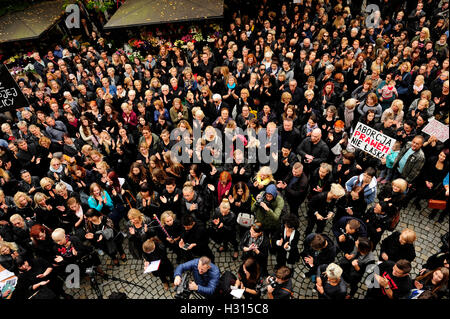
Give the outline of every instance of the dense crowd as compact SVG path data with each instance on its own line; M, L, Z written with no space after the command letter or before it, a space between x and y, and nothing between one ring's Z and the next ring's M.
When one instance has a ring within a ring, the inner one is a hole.
M362 1L305 0L296 5L289 1L257 1L251 10L233 13L231 20L224 20L224 34L212 44L188 43L186 50L164 42L156 53L132 61L109 45L110 39L95 31L34 54L36 77L20 75L16 80L31 104L1 115L0 152L0 264L20 276L13 299L71 297L63 291L64 268L71 263L103 273L98 253L109 255L114 266L127 262L127 258L144 259L146 267L153 261L161 260L157 274L166 289L174 282L179 286L183 271L193 269L195 280L188 288L208 297L225 297L231 283L244 290L245 299L272 298L291 298L293 293L292 276L306 276L313 281L320 299L351 299L366 271L377 268L376 285L368 289L366 299L410 298L413 290L417 298L448 298L448 235L439 254L431 255L417 277L411 277L411 263L415 258L416 231L397 227L403 209L411 200L420 211L430 200L447 201L449 192L449 145L421 131L432 118L448 125L449 60L448 37L448 0L408 1L369 1L380 8L368 18L361 14ZM380 160L350 145L349 140L358 121L397 140L387 157ZM236 275L214 265L215 257L231 248L233 260L241 264ZM278 167L252 160L250 148L265 149ZM448 223L446 203L431 212L429 218ZM303 262L309 271L305 274L293 273L293 265ZM267 269L268 254L276 255L276 269ZM307 221L306 232L299 233L299 222ZM176 264L167 257L168 250L176 254ZM211 240L220 248L212 252ZM201 160L208 153L212 161ZM328 223L332 232L323 232ZM305 201L307 210L299 209Z

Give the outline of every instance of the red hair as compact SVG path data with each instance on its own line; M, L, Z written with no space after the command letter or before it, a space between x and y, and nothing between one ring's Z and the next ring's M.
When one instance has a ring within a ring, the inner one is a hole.
M328 82L324 85L323 92L324 95L327 95L325 88L329 85L331 85L331 91L329 95L331 95L334 91L334 83L330 81Z
M36 224L32 226L30 230L30 237L34 240L38 240L39 236L39 234L43 232L43 233L47 234L46 235L48 239L50 235L51 236L52 231L49 228L39 224Z

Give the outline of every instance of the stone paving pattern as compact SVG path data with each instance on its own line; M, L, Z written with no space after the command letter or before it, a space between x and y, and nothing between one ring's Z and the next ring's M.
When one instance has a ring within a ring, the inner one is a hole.
M117 291L126 293L128 298L133 299L173 299L174 294L173 289L165 290L159 278L149 274L143 274L143 260L132 259L130 254L127 254L128 259L126 263L120 262L120 266L113 266L110 258L105 255L101 257L103 270L110 275L146 287L146 290L124 283L116 281L105 281L97 276L104 299L108 297L111 293ZM442 223L436 222L437 216L432 221L428 217L430 210L426 207L419 211L411 202L401 213L401 218L396 230L401 230L406 227L413 229L417 234L417 239L415 243L416 257L412 264L411 278L416 277L429 256L438 252L441 245L441 236L449 231L449 220L447 215ZM300 275L307 270L302 261L301 261L295 265L295 272L292 279L293 283L294 298L301 299L317 299L317 292L313 289L315 285L309 278L304 278ZM215 263L221 271L229 270L236 274L241 261L240 256L235 262L232 258L232 249L221 253L217 252L218 245L211 243L209 244L215 255ZM79 289L65 289L70 294L76 299L98 299L90 286L89 277L85 276L81 281ZM300 227L301 239L299 243L299 248L302 252L304 233L307 224L306 215L306 205L302 204L300 211ZM354 299L363 299L367 288L364 283L365 277L359 285L359 289L355 295ZM275 255L269 255L268 268L270 274L276 263ZM325 233L329 234L333 238L330 222L325 229ZM169 258L176 268L174 253L168 252ZM124 248L128 252L127 240L124 241ZM392 233L386 231L383 239ZM378 257L380 244L378 244L376 252ZM426 202L422 200L422 206L426 206ZM339 254L336 260L340 259L343 255Z

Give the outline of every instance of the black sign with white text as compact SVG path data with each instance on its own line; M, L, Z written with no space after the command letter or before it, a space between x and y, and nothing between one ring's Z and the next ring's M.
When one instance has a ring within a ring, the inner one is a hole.
M16 82L5 65L1 64L0 67L0 113L17 109L22 107L26 107L29 105L28 101L24 95Z

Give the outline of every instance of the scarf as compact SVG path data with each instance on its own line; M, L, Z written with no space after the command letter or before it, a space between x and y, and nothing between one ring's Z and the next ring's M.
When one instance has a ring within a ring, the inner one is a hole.
M55 172L59 174L63 171L64 167L65 166L61 165L60 166L58 170L56 170L51 166L50 165L50 170L51 172L55 173Z
M345 127L348 128L350 127L352 122L354 118L354 111L355 109L350 110L347 108L344 109Z
M218 201L219 205L221 203L223 198L225 198L225 194L228 189L228 192L231 188L231 182L227 183L226 187L225 185L224 187L220 181L218 184Z
M228 89L229 89L233 90L236 86L236 83L233 83L233 85L231 87L230 84L227 84Z
M413 85L413 90L417 90L415 91L420 92L423 88L424 85L422 83L422 85L418 87L419 86Z
M289 246L291 246L291 243L293 239L295 234L295 229L291 234L289 238ZM287 250L286 255L286 259L288 259L290 254L290 250L291 250L292 249ZM286 229L284 229L283 235L284 236L282 237L287 239L286 233Z

